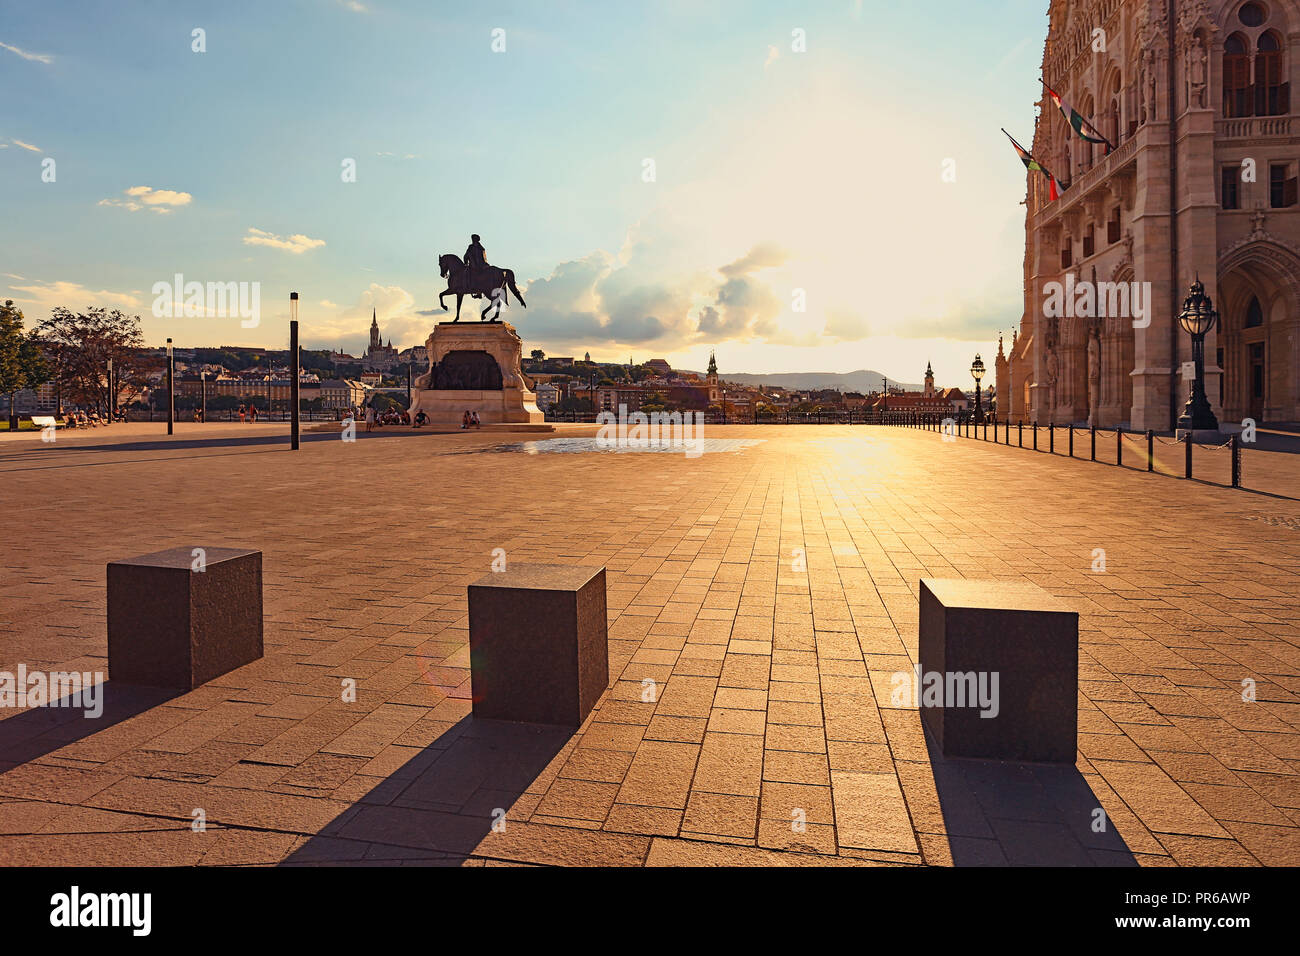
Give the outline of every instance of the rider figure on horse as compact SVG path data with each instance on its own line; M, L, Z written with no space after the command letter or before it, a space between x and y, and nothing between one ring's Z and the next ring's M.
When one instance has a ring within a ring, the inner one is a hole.
M488 267L485 256L485 251L478 234L472 234L471 239L471 244L467 247L464 258L464 263L468 272L468 284L470 288L476 288L479 278ZM474 298L479 298L479 293L474 293Z

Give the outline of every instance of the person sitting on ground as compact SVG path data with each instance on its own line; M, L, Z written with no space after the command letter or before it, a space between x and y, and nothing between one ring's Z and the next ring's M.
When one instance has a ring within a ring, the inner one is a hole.
M461 429L467 429L470 427L471 421L469 410L465 410L462 418Z
M416 414L413 426L417 428L427 424L428 420L427 415L422 408Z
M478 412L476 411L472 413L472 425L476 428L481 428L481 424Z

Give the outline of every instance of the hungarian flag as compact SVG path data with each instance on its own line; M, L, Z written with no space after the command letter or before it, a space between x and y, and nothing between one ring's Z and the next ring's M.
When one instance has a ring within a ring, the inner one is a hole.
M1104 145L1106 156L1113 148L1112 143L1091 123L1061 99L1057 93L1044 84L1049 95L1076 134L1086 141Z
M1059 197L1056 178L1012 137L1006 130L1001 129L1010 141L1027 170L1041 171L1047 178L1049 182L1049 201L1056 201Z

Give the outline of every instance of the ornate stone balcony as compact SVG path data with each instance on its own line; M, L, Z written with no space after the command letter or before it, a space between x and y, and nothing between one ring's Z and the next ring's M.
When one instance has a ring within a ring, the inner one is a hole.
M1263 116L1222 119L1215 120L1216 140L1243 139L1258 139L1272 137L1290 137L1293 126L1293 116ZM1296 124L1298 129L1300 132L1300 124Z
M1048 203L1035 214L1034 225L1041 226L1054 220L1068 210L1075 208L1099 185L1118 173L1136 159L1138 134L1131 136L1108 155L1078 176L1068 190L1063 191L1057 201Z

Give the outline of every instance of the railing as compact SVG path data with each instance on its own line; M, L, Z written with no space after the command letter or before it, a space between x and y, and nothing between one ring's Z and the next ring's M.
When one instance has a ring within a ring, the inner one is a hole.
M1267 116L1265 117L1249 117L1222 119L1216 121L1216 137L1221 139L1255 138L1273 136L1290 136L1291 116Z
M945 439L972 438L986 442L990 441L990 426L993 444L1011 445L1013 424L1008 417L1001 420L987 416L977 419L973 413L966 412L953 416L944 417L927 413L897 413L884 415L879 424L912 428L941 433ZM1184 446L1183 479L1193 480L1193 449L1195 444L1189 437L1169 439L1156 435L1154 431L1128 432L1117 426L1114 431L1116 467L1124 468L1124 451L1126 444L1145 445L1145 471L1175 476L1170 472L1156 472L1155 443ZM1039 429L1046 431L1046 453L1056 455L1056 427L1053 422L1043 426L1018 420L1015 424L1015 447L1025 448L1027 436L1032 450L1040 451ZM1242 488L1242 447L1238 437L1234 435L1221 445L1200 445L1203 451L1212 452L1227 449L1230 456L1231 487ZM1067 424L1067 457L1075 459L1075 432L1087 433L1089 440L1089 461L1097 462L1097 440L1099 431L1096 427L1080 428ZM1003 438L999 442L999 429Z
M1116 172L1135 157L1137 138L1136 131L1108 155L1078 176L1062 194L1057 201L1048 203L1036 213L1039 224L1049 221L1066 209L1070 208L1080 201L1100 182Z

